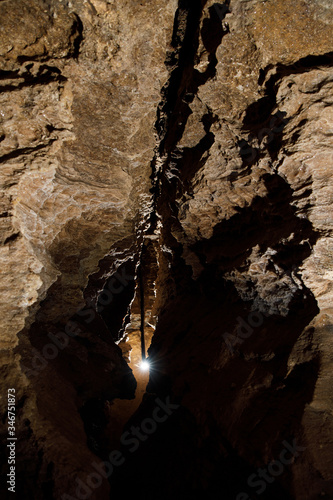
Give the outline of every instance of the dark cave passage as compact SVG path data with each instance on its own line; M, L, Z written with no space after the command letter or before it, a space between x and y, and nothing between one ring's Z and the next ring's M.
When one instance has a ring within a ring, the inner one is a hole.
M6 453L9 425L8 390L15 387L16 494L17 500L118 500L128 496L141 500L333 500L332 337L332 112L332 9L328 0L153 0L147 1L81 0L0 0L1 36L0 58L1 266L1 381L2 385L1 478L7 478L9 461ZM8 498L4 481L0 485L0 498Z

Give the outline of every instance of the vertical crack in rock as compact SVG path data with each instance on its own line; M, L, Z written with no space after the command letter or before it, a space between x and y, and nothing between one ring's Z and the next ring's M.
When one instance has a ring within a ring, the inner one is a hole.
M91 500L130 496L149 499L215 498L218 490L224 498L307 500L333 497L332 356L332 188L332 7L327 0L224 0L156 0L149 2L21 0L0 3L0 164L1 293L3 390L17 388L17 495L33 500L79 498L83 483ZM88 482L95 463L106 459L118 448L126 460L95 488ZM269 464L280 459L284 444L296 442L300 450L277 475ZM164 422L151 422L157 399L178 404ZM140 322L144 328L151 373L139 372L141 352ZM254 486L248 480L266 467L273 477ZM143 438L131 438L136 450L120 437L131 435L134 429L148 430ZM8 412L3 405L0 416L5 424ZM3 455L3 478L8 473Z
M135 269L147 219L151 211L150 161L155 150L154 125L161 86L167 75L164 63L166 47L171 37L175 2L159 0L153 5L128 3L119 5L93 0L89 3L18 0L14 5L1 1L2 37L0 44L1 108L0 128L3 196L1 206L4 247L1 254L4 274L2 285L6 300L2 305L5 354L1 361L3 370L10 370L11 383L17 386L17 397L25 396L17 421L17 434L23 447L16 450L20 459L17 469L18 496L43 500L46 494L59 499L64 493L76 495L77 477L84 481L91 471L91 464L103 451L102 442L106 426L112 422L114 401L134 398L136 381L118 346L120 331L129 325L124 321L135 298ZM106 479L91 498L108 498L108 484ZM147 272L149 295L153 287L154 273Z
M180 2L173 37L174 51L167 56L171 74L158 110L157 131L160 140L153 164L155 207L154 221L160 232L158 254L157 299L158 321L150 352L152 367L148 391L162 396L171 395L182 402L182 409L164 429L164 435L150 438L136 457L129 457L126 467L111 481L112 489L119 494L125 478L130 475L150 499L159 489L164 477L160 470L162 462L172 478L172 488L164 483L165 499L176 490L179 498L197 495L212 498L217 488L233 498L242 491L250 492L247 478L256 472L258 462L264 464L278 456L283 440L304 439L304 417L315 396L320 367L317 320L319 309L315 295L304 279L304 266L317 243L325 235L308 217L313 192L311 179L305 179L301 189L287 177L281 167L301 136L306 121L299 121L291 141L290 132L298 121L282 100L283 90L288 78L331 68L331 53L302 58L289 65L279 63L262 69L258 66L259 94L244 109L238 122L223 116L210 87L210 82L218 74L216 52L225 32L226 24L220 30L221 37L210 38L214 6L194 4L187 11L187 4ZM261 498L293 498L292 488L304 488L295 471L293 486L290 477L284 477L266 489ZM138 424L151 407L148 397L130 423ZM324 74L314 92L331 79ZM200 42L209 54L198 57ZM162 451L164 456L156 466L153 458ZM303 465L311 461L311 453L302 458ZM147 468L151 471L149 479L144 479ZM324 491L330 491L327 483L323 482Z

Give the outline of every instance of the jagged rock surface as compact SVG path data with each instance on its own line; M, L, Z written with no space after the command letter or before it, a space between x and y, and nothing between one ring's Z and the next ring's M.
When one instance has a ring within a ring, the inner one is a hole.
M24 441L18 479L26 498L44 498L46 487L55 497L75 491L74 477L85 477L95 457L87 447L87 439L78 410L89 398L131 396L135 380L130 380L130 371L101 320L87 324L88 315L76 318L82 333L70 341L70 345L34 376L34 354L51 341L46 334L64 330L68 319L85 305L84 291L91 275L97 274L95 295L102 290L107 279L121 263L127 263L127 276L137 250L137 230L151 211L150 163L155 148L154 126L161 88L167 77L164 59L171 38L176 1L136 2L95 1L85 2L22 0L14 1L0 1L1 55L1 144L1 317L2 369L6 376L4 390L10 385L16 386L23 409L18 425ZM41 490L38 494L31 474L26 468L27 462L40 469L38 483ZM105 258L110 267L98 263ZM127 376L129 380L127 387L121 382Z
M154 291L155 263L147 263L148 298L156 297L152 313L158 323L149 353L153 362L149 391L162 396L171 395L182 404L179 413L156 435L111 478L111 492L120 495L129 475L133 478L132 495L142 490L148 498L214 498L216 488L229 500L244 490L259 499L246 483L249 475L279 456L283 441L294 439L306 449L259 498L311 500L333 497L332 344L332 171L333 9L330 0L234 0L218 3L211 1L70 1L0 1L1 36L0 49L1 246L2 390L16 385L19 400L20 476L28 498L61 498L61 493L75 494L74 478L86 477L96 456L104 457L103 423L93 430L95 418L103 419L113 398L132 398L135 382L114 340L133 299L134 285L129 285L113 304L98 302L119 269L134 277L144 231L150 235L159 268ZM37 375L29 373L32 355L43 350L48 334L65 328L70 317L80 328L79 336ZM152 408L149 396L133 419L139 421ZM90 498L109 498L107 481ZM236 336L240 319L250 325L242 338ZM35 477L42 492L36 494ZM91 323L83 320L92 313Z

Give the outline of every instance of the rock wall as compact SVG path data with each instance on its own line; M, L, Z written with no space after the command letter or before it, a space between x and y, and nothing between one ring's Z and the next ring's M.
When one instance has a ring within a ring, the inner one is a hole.
M110 477L89 497L102 499L127 493L144 498L215 498L216 487L226 499L302 499L333 498L332 344L332 170L333 8L330 0L228 0L223 3L203 0L103 1L4 0L0 2L1 164L1 293L2 393L16 386L18 405L18 477L26 499L62 498L63 493L77 495L75 477L85 480L95 459L107 455L114 400L133 398L136 382L116 342L125 327L124 317L132 308L142 243L150 247L157 264L149 256L144 267L147 301L156 330L149 351L151 366L148 394L128 424L139 423L152 409L153 395L175 399L181 409ZM279 457L284 444L296 441L302 451L260 491L248 484L249 476ZM49 345L54 335L60 338L55 358Z
M87 438L79 410L88 399L102 397L131 396L135 381L99 314L92 313L93 302L115 270L125 266L125 276L133 276L133 263L138 253L139 233L150 213L152 204L150 163L154 153L156 111L160 98L160 90L168 75L163 61L171 38L176 2L106 2L6 0L0 3L1 35L1 222L1 320L3 395L9 386L16 387L18 400L22 409L17 421L20 435L18 486L22 498L45 498L52 493L56 499L63 493L75 492L74 477L85 477L95 457L86 445ZM55 360L49 334L81 332L62 341L71 344L65 349L59 348ZM86 306L86 313L76 318L74 326L67 321Z

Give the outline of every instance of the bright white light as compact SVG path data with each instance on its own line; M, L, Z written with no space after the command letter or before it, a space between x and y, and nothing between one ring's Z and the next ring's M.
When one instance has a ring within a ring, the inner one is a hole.
M140 364L140 369L143 371L148 371L149 369L149 362L147 360L143 360Z

